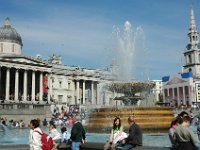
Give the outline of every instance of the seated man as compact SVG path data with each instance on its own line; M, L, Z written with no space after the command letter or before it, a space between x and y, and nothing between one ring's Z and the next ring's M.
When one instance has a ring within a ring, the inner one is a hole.
M142 132L140 126L135 123L134 116L130 116L128 119L128 122L130 126L129 130L129 134L127 138L123 139L119 145L116 149L130 150L130 149L135 147L138 146L142 146Z

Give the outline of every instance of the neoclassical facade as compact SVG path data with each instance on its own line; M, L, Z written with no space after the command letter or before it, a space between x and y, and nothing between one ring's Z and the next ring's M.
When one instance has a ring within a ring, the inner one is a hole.
M21 36L11 25L10 19L6 18L4 27L0 27L0 99L2 103L25 103L44 104L49 103L65 105L69 105L73 104L86 106L109 105L113 104L112 97L113 99L113 93L106 90L105 86L114 80L112 69L108 70L92 69L81 68L77 66L71 66L63 65L60 56L53 55L47 60L43 60L41 56L39 55L34 58L25 56L22 55L22 49L23 45Z
M163 86L163 96L164 102L173 103L177 106L183 105L188 106L192 106L192 105L200 103L200 51L199 34L196 27L194 12L193 8L191 8L190 13L190 25L188 35L188 43L184 51L185 64L184 64L182 72L176 75L172 75L166 76L162 78Z

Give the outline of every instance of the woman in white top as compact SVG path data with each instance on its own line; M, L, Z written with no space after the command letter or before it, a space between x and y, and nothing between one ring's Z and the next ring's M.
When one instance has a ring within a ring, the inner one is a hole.
M30 121L29 127L31 130L30 129L29 140L30 150L42 150L41 136L38 132L42 133L42 131L39 127L39 120L35 119L34 119Z

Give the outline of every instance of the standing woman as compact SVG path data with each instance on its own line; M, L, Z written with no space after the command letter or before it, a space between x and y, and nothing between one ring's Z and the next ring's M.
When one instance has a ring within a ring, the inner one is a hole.
M42 149L41 136L39 133L42 133L42 131L39 126L40 122L38 121L40 120L35 119L31 120L29 126L30 130L29 139L30 150L40 150Z
M104 145L104 150L109 150L111 147L111 150L115 150L117 141L118 141L117 139L121 140L120 139L120 137L124 134L123 129L123 125L121 125L121 119L118 117L116 117L113 122L113 126L111 132L110 138L108 142ZM125 138L124 136L123 138Z

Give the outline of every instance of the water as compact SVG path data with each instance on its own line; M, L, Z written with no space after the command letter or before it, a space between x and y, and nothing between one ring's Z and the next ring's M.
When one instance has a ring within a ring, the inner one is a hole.
M116 63L118 67L118 71L116 72L119 76L118 75L119 80L130 81L136 78L136 76L141 78L139 79L148 79L143 77L146 73L146 69L145 65L146 61L144 60L148 59L146 57L145 38L143 30L140 26L136 28L135 32L130 22L126 21L124 25L124 29L122 30L115 26L113 28L113 33L115 42L114 47L115 51L113 54L116 58Z
M0 145L7 145L24 144L28 144L29 133L30 129L26 128L27 129L15 129L9 130L6 132L0 132ZM166 147L170 147L171 145L169 139L168 134L162 133L158 134L144 134L143 143L144 146L149 146ZM99 134L93 133L87 133L86 136L88 142L93 142L106 143L106 142L109 138L109 134L105 134L103 133ZM47 130L46 133L48 133Z

